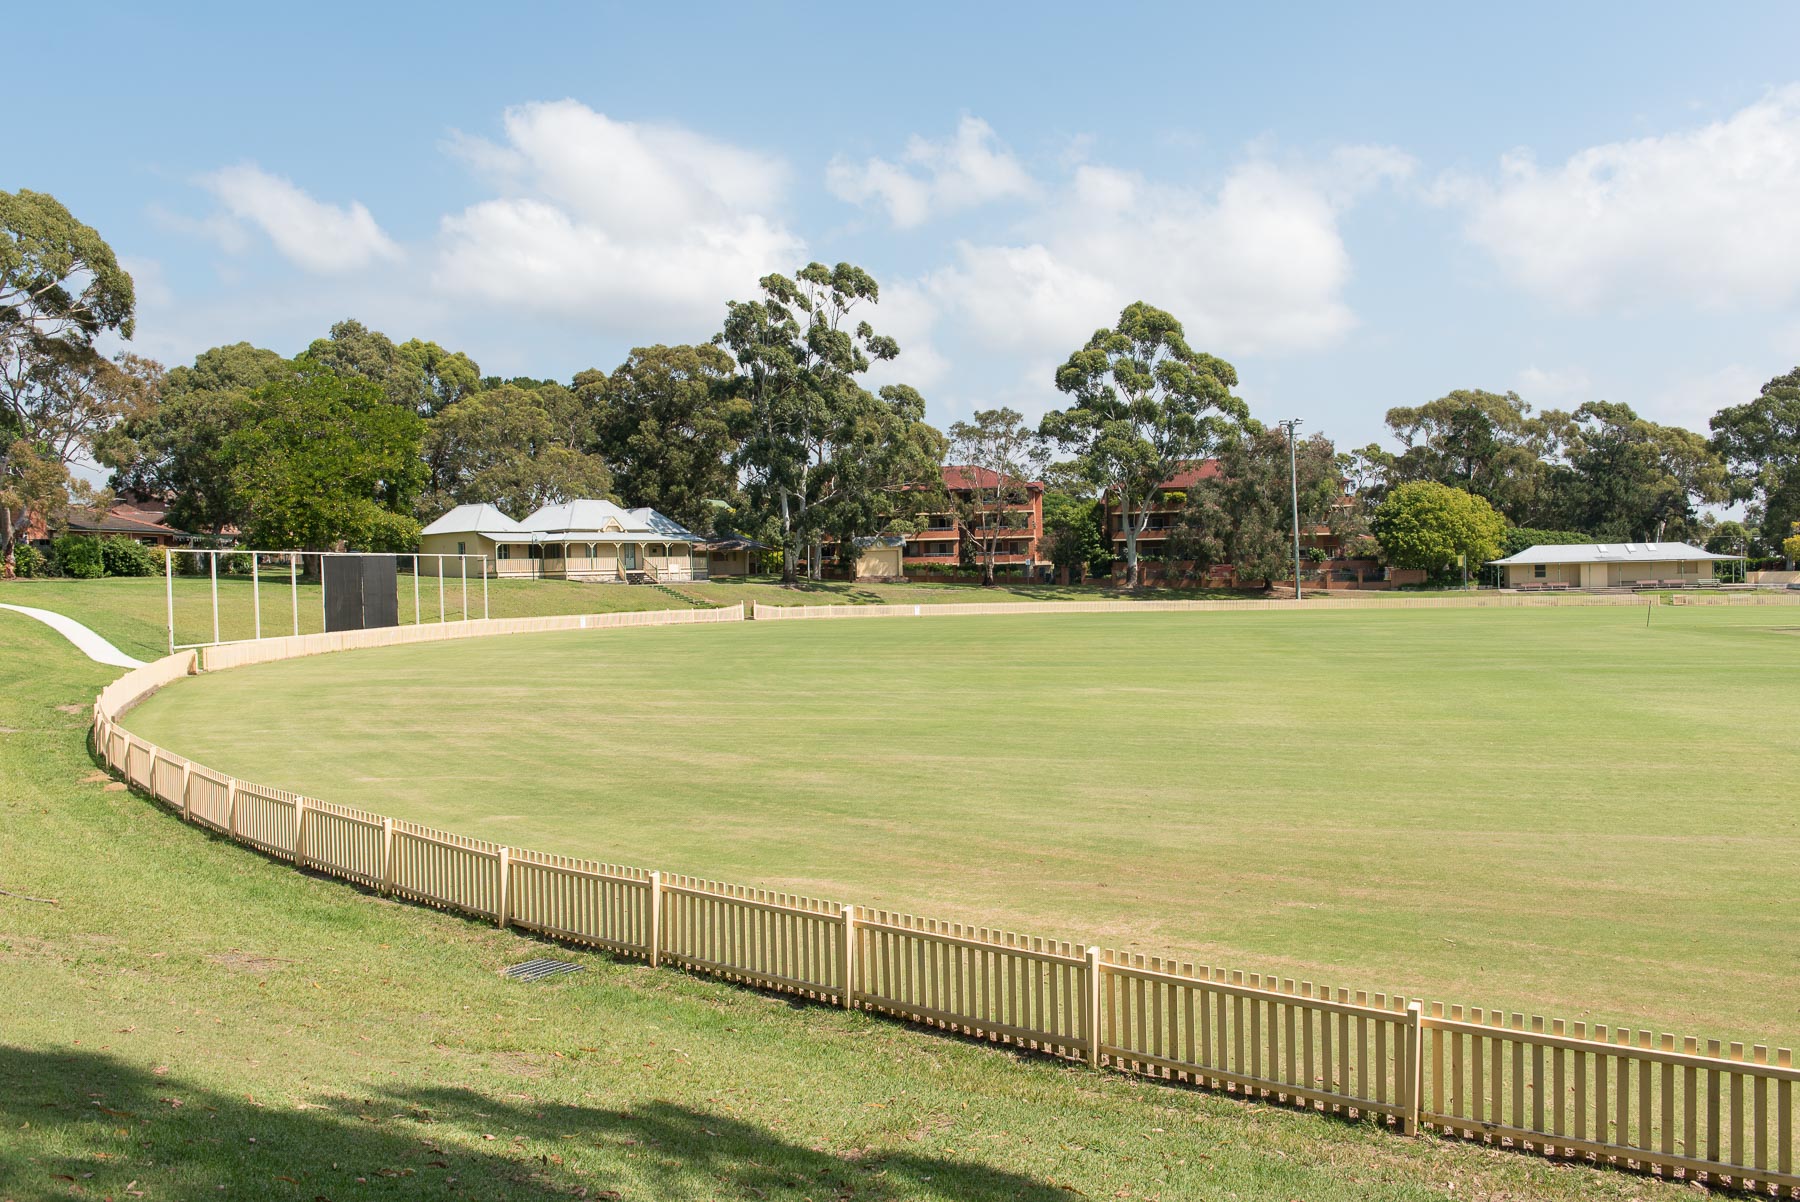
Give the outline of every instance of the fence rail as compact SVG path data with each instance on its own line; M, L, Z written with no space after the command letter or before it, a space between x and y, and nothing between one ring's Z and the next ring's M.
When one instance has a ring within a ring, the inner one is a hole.
M1336 596L1297 601L1285 599L1049 601L851 605L840 604L777 606L753 603L750 617L758 621L1017 614L1043 615L1093 613L1304 611L1414 609L1618 607L1646 605L1646 598L1628 595L1493 594L1447 597L1415 597L1375 595L1353 600ZM1792 599L1775 595L1757 600L1800 604L1799 593ZM1744 598L1722 597L1724 603Z
M1407 1133L1425 1131L1696 1180L1791 1193L1800 1191L1794 1163L1800 1072L1789 1049L1705 1041L1523 1016L1235 972L726 883L501 846L231 778L132 736L119 721L143 697L198 666L190 652L132 670L101 692L94 705L94 745L109 767L183 817L278 858L391 895L589 947L1118 1070L1373 1120ZM674 611L668 621L741 621L742 611ZM302 656L341 635L268 640ZM652 615L618 615L638 620L590 627L666 624ZM1044 610L1032 605L979 607L985 611ZM280 657L228 656L231 664Z

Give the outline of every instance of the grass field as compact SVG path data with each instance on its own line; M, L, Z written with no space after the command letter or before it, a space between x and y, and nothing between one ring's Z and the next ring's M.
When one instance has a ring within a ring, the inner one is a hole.
M0 612L0 889L59 900L55 907L0 894L0 1199L399 1199L403 1198L900 1200L1211 1199L1675 1199L1687 1192L1639 1178L1431 1141L1024 1058L875 1020L562 949L585 973L528 987L499 979L499 967L551 950L518 936L297 873L183 824L99 774L85 744L84 714L111 671L81 659L54 633L21 616Z
M1107 586L1003 586L985 590L974 584L880 584L826 581L785 588L768 578L751 578L657 588L551 580L490 580L486 613L495 618L709 607L754 602L769 605L1062 601L1116 598L1121 594ZM89 625L127 652L147 659L168 653L168 590L160 578L56 579L0 582L0 602L57 610ZM299 633L318 633L323 625L319 585L266 579L256 589L248 578L225 577L218 583L219 636L226 641L254 637L259 604L265 636L294 634L297 608ZM211 581L182 576L174 581L176 636L181 644L211 641L213 613ZM466 616L462 581L451 576L444 581L442 612L452 622ZM435 576L422 579L417 613L424 622L438 621L441 605ZM1144 591L1144 598L1205 598L1245 594L1193 589ZM399 580L400 623L410 625L414 617L413 580L405 574ZM479 579L470 582L466 605L469 618L484 615Z
M313 658L178 682L131 715L134 731L236 775L514 845L639 864L1323 982L1551 1016L1793 1046L1800 1041L1800 931L1791 907L1800 890L1800 753L1788 719L1800 698L1791 610L1653 608L1608 609L1034 616L756 625L531 636Z

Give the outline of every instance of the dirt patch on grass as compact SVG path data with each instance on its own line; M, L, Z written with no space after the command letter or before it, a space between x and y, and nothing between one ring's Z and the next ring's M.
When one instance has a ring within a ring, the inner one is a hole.
M111 779L108 773L99 770L95 770L84 776L79 779L79 783L100 783L105 782Z
M105 784L102 790L107 792L126 791L128 786L125 783L116 781Z
M82 714L90 711L91 706L83 704L59 704L54 707L57 711L68 714Z
M293 961L277 957L265 956L233 950L229 952L209 955L207 959L231 972L260 974L278 971L293 963Z
M490 1061L491 1067L500 1072L530 1079L544 1076L547 1070L544 1057L536 1054L509 1051L495 1054Z

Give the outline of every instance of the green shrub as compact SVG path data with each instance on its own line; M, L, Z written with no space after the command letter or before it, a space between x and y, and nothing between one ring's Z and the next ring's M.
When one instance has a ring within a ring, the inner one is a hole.
M44 555L34 546L21 542L15 546L15 573L20 578L42 577L49 573L49 565Z
M101 545L102 562L105 575L120 577L144 577L159 574L161 566L161 556L150 547L124 536L113 536L104 540Z
M98 538L86 535L62 535L52 542L52 553L58 573L72 578L85 579L99 578L104 575L104 563L101 543Z

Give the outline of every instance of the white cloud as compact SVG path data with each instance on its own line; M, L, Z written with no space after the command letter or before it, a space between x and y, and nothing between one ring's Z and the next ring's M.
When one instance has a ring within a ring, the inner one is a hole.
M836 158L827 169L828 188L841 199L860 206L877 201L886 208L892 223L899 228L913 228L934 217L1003 199L1031 197L1038 188L1013 154L999 142L990 126L978 117L964 116L952 137L938 142L913 135L898 163L876 157L858 165Z
M361 202L352 202L346 207L318 201L287 179L263 171L253 163L246 163L209 173L200 182L220 200L231 217L260 228L284 256L307 271L328 275L356 270L380 259L399 259L400 251ZM231 250L233 241L227 232L220 235L222 245Z
M1527 289L1576 308L1631 307L1673 299L1717 307L1785 302L1800 290L1800 86L1791 84L1721 120L1694 130L1589 147L1556 166L1543 167L1522 151L1503 158L1498 179L1446 178L1437 189L1440 199L1468 207L1467 234L1495 257L1505 274Z
M1190 342L1224 355L1320 348L1340 340L1356 323L1342 297L1351 266L1337 223L1344 207L1372 186L1410 170L1411 159L1383 148L1346 148L1321 165L1292 167L1255 159L1238 165L1213 191L1154 184L1136 173L1091 164L1078 167L1065 190L1028 229L1037 236L1014 246L960 245L956 264L931 275L933 294L982 340L1005 349L1040 355L1066 353L1100 327L1111 324L1125 305L1139 298L1171 311L1184 323Z
M1526 401L1536 408L1572 406L1597 398L1589 374L1579 367L1552 368L1546 369L1530 366L1519 372L1517 390Z
M894 360L873 364L866 381L868 387L877 388L888 383L906 383L924 391L943 381L950 371L950 363L935 345L934 336L939 310L929 293L915 284L903 282L882 286L878 305L866 312L859 312L879 333L896 338L902 353Z
M1677 377L1650 394L1642 405L1633 405L1641 415L1664 424L1678 425L1704 434L1709 431L1710 419L1722 408L1745 403L1756 397L1762 386L1775 372L1754 369L1734 363L1709 371Z
M442 218L436 282L451 291L561 316L646 327L650 321L717 322L727 299L749 296L762 274L794 268L804 252L804 242L768 213L779 201L787 170L780 160L677 128L617 121L571 100L513 107L505 114L506 145L458 136L452 151L493 180L503 195Z

